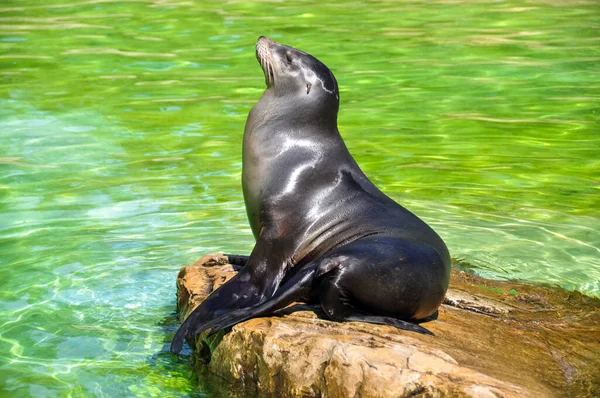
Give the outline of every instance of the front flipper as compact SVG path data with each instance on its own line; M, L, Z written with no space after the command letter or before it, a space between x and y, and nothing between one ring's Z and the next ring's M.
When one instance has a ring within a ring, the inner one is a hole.
M304 297L309 295L313 287L313 280L318 264L305 266L296 274L282 285L280 287L274 296L265 302L254 306L230 311L202 325L198 332L200 333L211 328L210 335L249 319L264 316L272 313L287 306L292 303L299 300Z
M174 338L170 349L172 353L179 353L186 338L190 338L207 329L206 325L212 320L232 311L241 310L258 305L270 299L275 294L285 274L284 270L289 261L290 255L279 242L277 231L264 227L251 254L248 258L244 256L232 256L228 261L239 264L244 263L244 267L232 278L209 295L184 321Z
M214 318L228 311L242 307L247 307L258 304L262 298L257 287L248 282L249 276L247 272L242 271L226 283L210 294L184 321L177 332L171 344L170 351L176 354L180 352L186 337L192 337L206 329L203 326Z

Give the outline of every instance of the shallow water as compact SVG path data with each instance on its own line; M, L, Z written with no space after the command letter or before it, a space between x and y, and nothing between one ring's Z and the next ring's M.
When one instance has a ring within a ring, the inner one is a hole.
M431 224L445 239L454 257L468 261L481 276L554 284L600 297L600 38L600 9L595 1L526 1L492 2L456 0L320 4L271 2L112 1L4 0L0 10L0 391L11 396L202 396L208 387L198 388L187 359L174 359L166 350L177 323L174 315L177 268L210 251L249 253L253 240L246 220L240 184L242 135L246 114L264 89L264 77L254 57L254 42L261 33L311 53L331 67L341 86L340 130L357 161L374 182L388 194Z

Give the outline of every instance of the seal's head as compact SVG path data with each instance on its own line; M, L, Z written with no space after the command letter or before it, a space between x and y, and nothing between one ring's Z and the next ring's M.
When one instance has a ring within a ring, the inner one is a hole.
M333 116L336 121L339 104L339 94L337 82L334 76L327 66L311 55L291 47L276 42L261 35L256 44L256 55L265 75L267 88L261 101L278 101L278 106L282 111L287 108L299 116L303 115L322 119L322 116ZM281 106L282 103L291 106Z

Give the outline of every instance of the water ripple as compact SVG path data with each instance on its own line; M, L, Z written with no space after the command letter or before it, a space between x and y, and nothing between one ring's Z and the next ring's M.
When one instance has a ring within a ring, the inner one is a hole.
M599 62L596 2L591 1L493 2L446 0L402 2L270 3L267 11L243 1L207 2L148 0L51 0L42 2L8 1L0 9L0 170L0 370L3 376L0 391L11 396L201 396L188 363L166 354L166 346L176 327L174 294L177 269L202 254L219 250L249 253L253 245L240 188L242 136L247 113L263 92L264 78L254 58L255 39L262 33L315 54L332 68L341 87L340 129L352 154L376 185L429 223L446 240L453 256L470 263L473 271L487 277L553 284L600 296L600 211Z

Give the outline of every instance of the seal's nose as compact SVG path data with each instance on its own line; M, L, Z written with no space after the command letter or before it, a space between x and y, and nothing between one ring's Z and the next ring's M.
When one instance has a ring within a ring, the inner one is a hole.
M257 57L262 57L266 55L270 50L274 43L274 41L264 36L260 36L257 41L256 46Z
M273 40L263 35L262 35L258 38L257 42L257 46L263 44L261 45L270 46L275 44L277 43Z
M258 38L256 45L259 46L261 42L268 42L269 40L266 36L262 35Z

